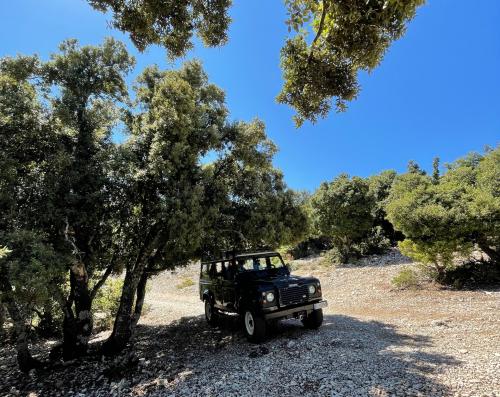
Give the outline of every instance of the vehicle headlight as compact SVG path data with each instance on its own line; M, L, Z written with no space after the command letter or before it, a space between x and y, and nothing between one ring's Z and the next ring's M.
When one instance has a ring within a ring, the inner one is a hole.
M313 285L309 285L308 288L309 295L314 295L316 292L316 287Z
M275 297L273 292L267 292L265 296L265 298L267 302L271 302L274 301Z

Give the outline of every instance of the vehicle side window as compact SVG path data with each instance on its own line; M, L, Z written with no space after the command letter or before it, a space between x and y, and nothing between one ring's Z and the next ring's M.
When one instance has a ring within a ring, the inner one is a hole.
M266 260L266 266L269 267L274 268L281 267L282 265L282 263L279 257L277 256L273 256L275 257L267 257Z
M226 267L224 262L217 262L216 265L216 277L224 277L226 271Z
M201 273L202 277L207 277L209 273L208 268L209 268L209 264L203 264L201 267Z

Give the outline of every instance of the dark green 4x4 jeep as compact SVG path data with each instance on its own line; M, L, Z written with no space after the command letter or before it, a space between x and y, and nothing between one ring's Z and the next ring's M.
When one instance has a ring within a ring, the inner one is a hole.
M280 254L276 252L254 252L256 253L233 254L227 258L201 263L200 281L199 285L200 299L204 301L206 321L210 324L215 326L221 313L235 313L240 315L243 321L245 334L251 342L260 342L265 338L268 322L292 317L301 319L305 327L316 329L322 324L323 318L322 308L327 307L327 302L322 299L321 286L318 279L311 277L300 277L291 275Z

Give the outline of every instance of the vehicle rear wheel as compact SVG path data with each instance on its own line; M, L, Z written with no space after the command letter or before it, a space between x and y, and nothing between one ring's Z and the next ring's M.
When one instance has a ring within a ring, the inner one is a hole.
M205 317L208 324L212 326L216 326L218 322L218 314L215 309L213 304L211 303L209 299L205 299Z
M253 343L259 343L265 340L266 333L266 322L263 317L257 316L253 311L245 310L243 317L243 328L248 340Z
M302 320L303 325L307 328L310 329L318 329L321 325L323 321L323 313L322 309L316 309L318 310L313 310L307 317Z

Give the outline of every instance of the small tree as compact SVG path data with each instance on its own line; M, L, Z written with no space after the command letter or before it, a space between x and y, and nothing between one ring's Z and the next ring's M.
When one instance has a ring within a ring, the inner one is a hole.
M369 234L372 229L374 221L372 213L374 202L373 198L368 194L369 187L366 181L358 177L349 178L349 176L342 174L329 183L323 183L312 197L313 221L315 229L321 234L330 237L338 250L342 261L347 260L354 244L360 241Z
M390 240L393 245L395 242L403 239L403 235L395 230L391 222L387 218L385 208L392 186L397 175L395 171L391 170L386 170L377 175L376 174L366 179L369 186L369 194L373 197L374 201L373 215L374 217L374 226L380 228L385 236Z
M457 254L467 256L476 245L495 262L499 262L500 232L500 191L498 182L500 175L500 147L481 156L476 154L470 155L449 165L446 173L437 181L429 176L411 172L398 177L393 186L386 208L389 220L408 237L400 246L403 252L416 259L434 265L438 279L442 279L444 273L452 264L453 256Z

